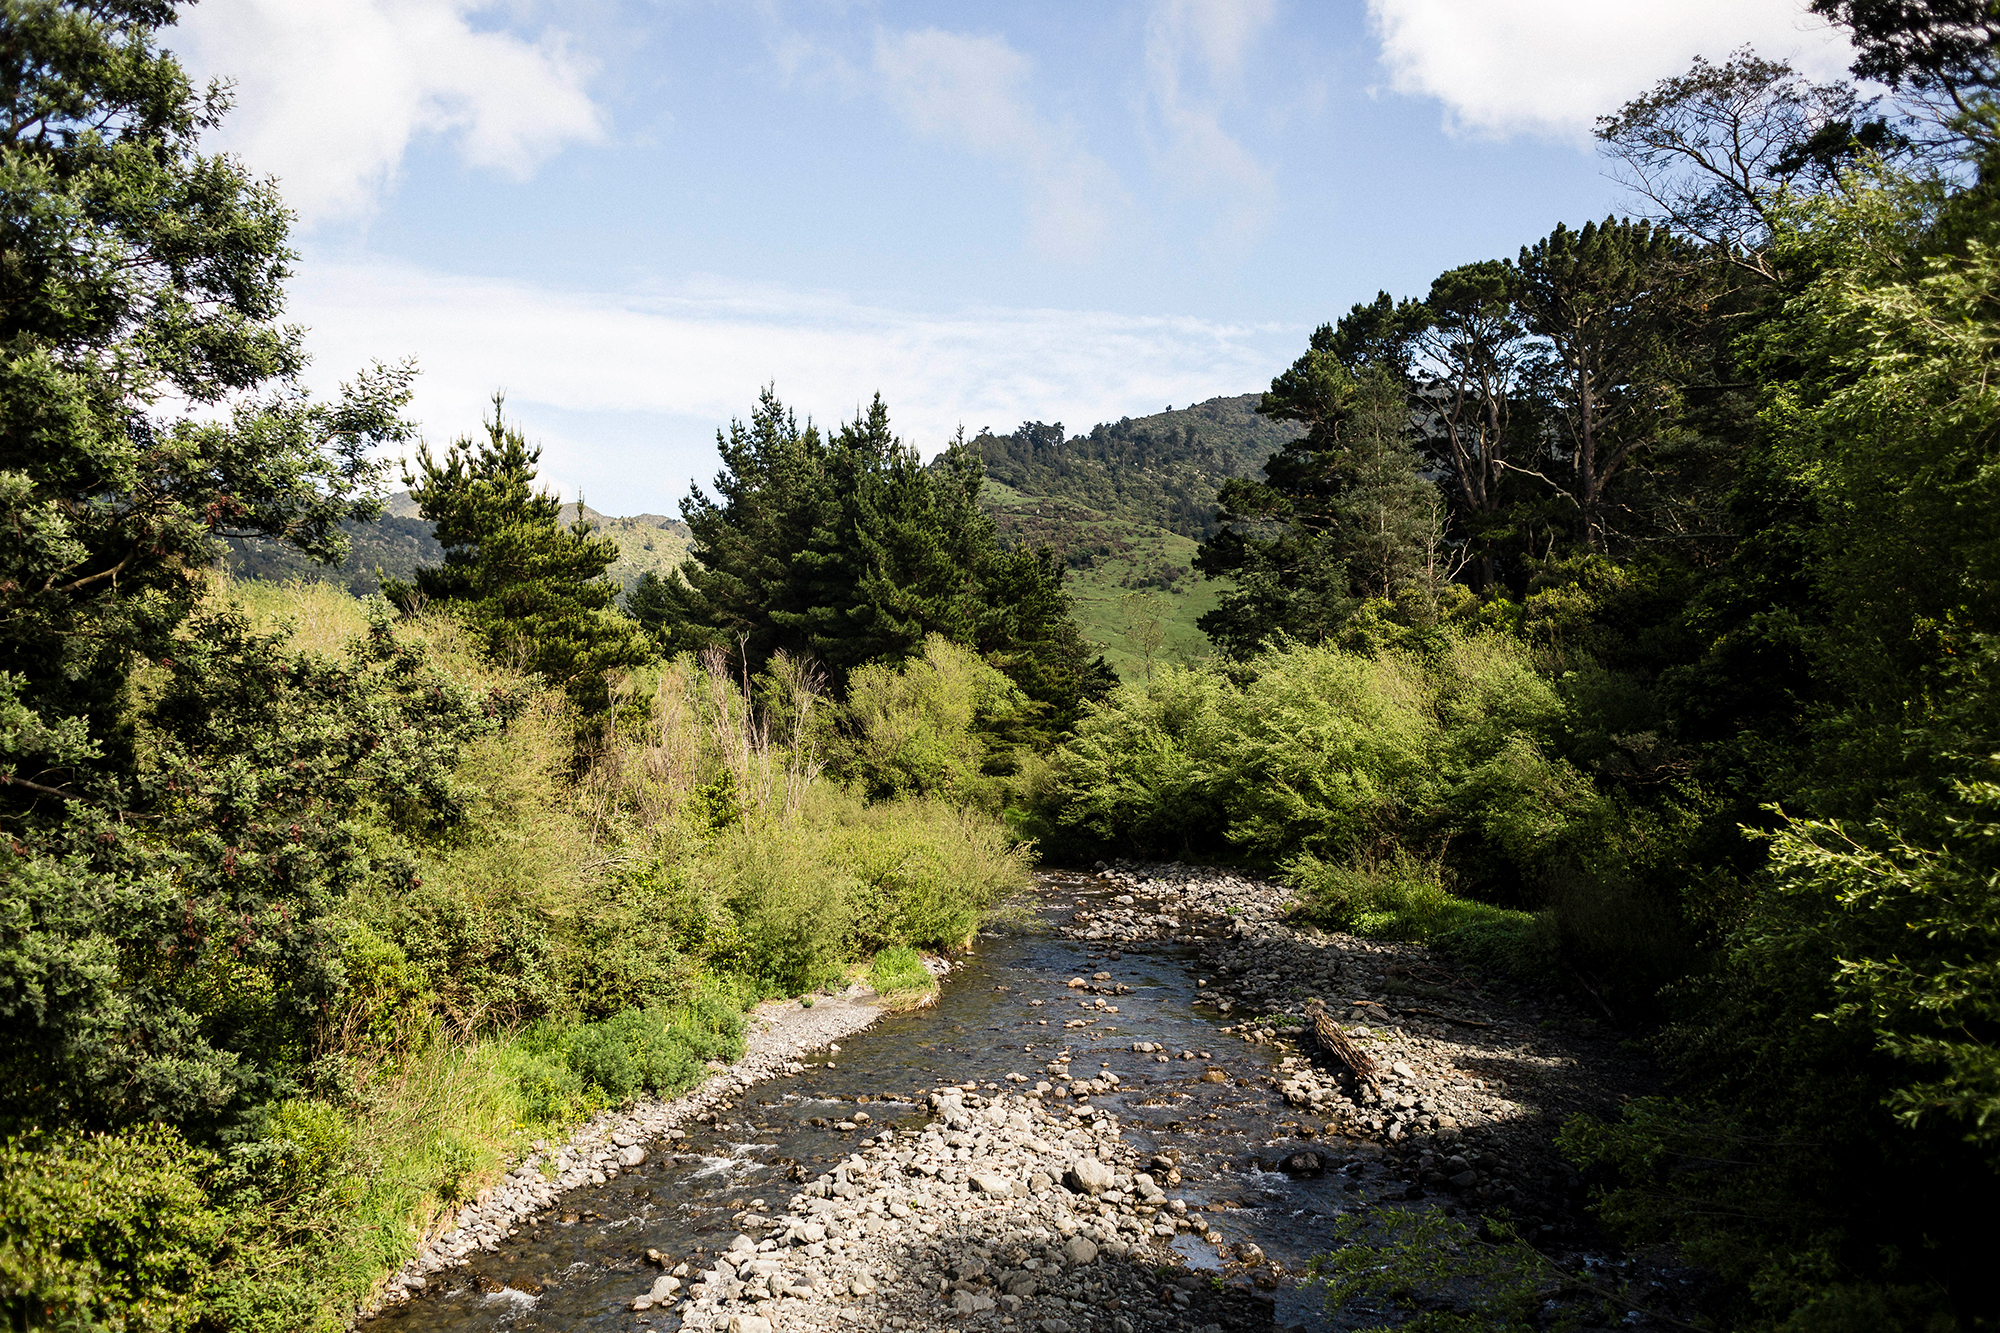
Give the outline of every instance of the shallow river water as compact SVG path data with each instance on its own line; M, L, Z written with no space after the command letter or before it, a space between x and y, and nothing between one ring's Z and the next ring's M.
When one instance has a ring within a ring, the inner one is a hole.
M1026 903L1029 919L1016 929L989 934L947 978L933 1007L889 1017L808 1058L804 1073L756 1085L670 1150L600 1186L572 1190L496 1250L434 1277L426 1294L385 1312L370 1325L403 1331L674 1329L678 1321L663 1309L635 1315L627 1305L648 1279L647 1249L690 1263L725 1246L738 1230L734 1214L761 1203L778 1212L801 1186L852 1152L856 1134L834 1126L862 1110L873 1128L918 1126L930 1118L926 1097L943 1084L1018 1091L1009 1073L1046 1080L1048 1064L1066 1057L1075 1079L1116 1074L1117 1089L1090 1099L1118 1116L1123 1135L1143 1154L1176 1152L1183 1182L1168 1193L1204 1213L1223 1250L1249 1239L1292 1274L1325 1249L1339 1213L1373 1193L1383 1171L1369 1155L1337 1143L1324 1174L1291 1177L1274 1168L1293 1152L1324 1149L1269 1085L1274 1047L1247 1045L1196 1004L1203 974L1197 945L1180 943L1112 949L1058 933L1071 912L1110 893L1095 877L1045 874ZM1277 1327L1320 1327L1314 1294L1284 1283L1273 1293ZM1224 1258L1215 1245L1183 1232L1171 1244L1189 1267L1217 1268ZM1068 982L1098 973L1130 991L1085 1001ZM1158 1043L1170 1058L1130 1049L1135 1042ZM1212 1067L1225 1071L1226 1081L1203 1080Z

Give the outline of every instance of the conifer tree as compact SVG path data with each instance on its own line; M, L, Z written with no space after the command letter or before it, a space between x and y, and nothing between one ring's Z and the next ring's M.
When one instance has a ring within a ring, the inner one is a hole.
M674 612L675 605L669 587L669 581L653 569L644 571L624 600L624 612L642 627L657 643L664 643Z
M603 576L619 552L614 539L597 535L582 517L566 528L561 521L561 497L534 485L541 451L503 418L501 395L496 395L484 442L461 438L452 444L442 462L421 446L415 474L406 469L405 482L446 552L443 564L416 569L413 582L388 581L384 592L405 606L431 600L451 605L483 639L489 653L545 675L587 712L602 710L607 701L605 672L644 661L652 654L639 627L612 609L618 589Z
M1411 416L1403 385L1378 361L1357 371L1344 360L1356 350L1338 329L1322 326L1305 356L1275 381L1258 409L1267 415L1304 422L1308 433L1267 461L1264 480L1232 479L1220 493L1222 531L1199 549L1194 566L1208 577L1232 579L1236 586L1196 623L1227 652L1245 658L1278 635L1314 642L1333 637L1363 599L1396 596L1421 570L1441 502L1436 487L1419 474L1420 461L1410 444Z
M932 633L976 649L1041 705L1052 725L1067 725L1088 698L1101 697L1116 681L1107 664L1089 650L1071 615L1060 562L1045 554L1002 545L991 518L977 504L984 468L962 438L929 466L891 431L888 409L879 397L831 436L796 418L767 387L748 423L737 421L717 439L723 463L713 498L697 487L682 507L695 539L691 558L663 588L662 639L674 649L717 643L742 654L753 671L781 650L824 665L837 689L860 665L911 658Z

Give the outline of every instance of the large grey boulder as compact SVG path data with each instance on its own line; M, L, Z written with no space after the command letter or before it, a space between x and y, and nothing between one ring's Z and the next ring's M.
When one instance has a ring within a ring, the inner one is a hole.
M1113 1186L1114 1172L1110 1166L1093 1157L1082 1157L1075 1160L1064 1173L1064 1184L1074 1192L1094 1196Z

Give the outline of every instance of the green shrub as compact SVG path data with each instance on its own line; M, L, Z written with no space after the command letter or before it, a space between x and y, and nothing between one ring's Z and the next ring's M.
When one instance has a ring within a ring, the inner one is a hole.
M711 966L739 966L788 994L810 989L836 978L847 964L884 946L902 944L928 948L962 948L993 903L1027 883L1029 856L992 816L935 797L869 804L856 795L824 784L808 794L795 816L732 829L717 840L702 867L714 899L705 905L690 891L679 900L684 919L700 923L726 918L731 928L712 937L734 951L726 957L712 952L705 960Z
M1123 848L1142 855L1205 855L1225 846L1226 804L1217 782L1214 756L1222 723L1221 706L1235 689L1220 669L1167 666L1142 685L1124 685L1102 705L1091 708L1056 756L1057 775L1048 792L1042 817L1057 844Z
M0 1306L9 1328L111 1328L150 1333L189 1329L202 1314L213 1289L228 1282L240 1239L238 1219L212 1207L204 1184L219 1166L215 1155L189 1146L173 1129L153 1125L119 1134L36 1132L8 1139L0 1148Z
M1481 897L1530 902L1541 878L1583 827L1600 818L1602 804L1587 777L1553 749L1567 716L1561 696L1536 673L1526 648L1502 634L1478 629L1440 629L1425 637L1425 653L1286 644L1268 650L1240 668L1167 669L1143 686L1127 686L1089 715L1059 753L1038 814L1054 845L1073 856L1095 849L1202 857L1227 854L1269 867L1300 857L1360 865L1406 853L1421 859L1444 856L1460 883Z
M601 1104L626 1102L643 1093L670 1094L699 1082L707 1060L733 1060L743 1051L742 997L725 988L711 987L696 991L684 1003L623 1011L606 1019L565 1028L547 1024L523 1034L519 1075L531 1113L551 1119Z
M1272 864L1295 854L1340 855L1359 850L1394 830L1417 797L1438 734L1420 664L1395 654L1367 657L1330 648L1293 645L1257 658L1255 679L1223 698L1213 752L1217 786L1227 812L1229 840L1259 861Z
M800 818L733 830L720 839L705 867L717 887L721 902L736 925L741 951L733 962L790 994L813 988L833 979L852 955L854 917L861 886L846 868L828 859L829 831L816 821Z
M1310 856L1297 857L1285 867L1285 878L1299 893L1299 916L1314 923L1363 935L1427 943L1473 965L1510 974L1524 980L1546 983L1558 968L1554 924L1550 914L1504 908L1454 895L1448 887L1447 872L1439 862L1420 860L1400 848L1377 860L1329 863Z
M992 759L991 736L1029 708L1026 698L1013 683L971 651L935 634L925 640L922 655L899 665L876 663L857 668L849 678L842 730L831 755L835 771L876 799L936 795L991 804L995 791L983 774Z
M845 868L860 887L859 908L852 921L855 951L864 953L889 943L934 949L965 948L992 905L1029 883L1030 850L1013 842L1002 826L988 815L935 798L865 806L829 795L816 810L830 837L828 860Z
M1315 922L1364 934L1392 934L1408 938L1421 938L1429 933L1428 925L1447 911L1454 900L1443 882L1441 866L1434 862L1422 862L1399 848L1385 858L1371 862L1329 863L1306 854L1295 858L1284 867L1286 878L1299 892L1304 917Z

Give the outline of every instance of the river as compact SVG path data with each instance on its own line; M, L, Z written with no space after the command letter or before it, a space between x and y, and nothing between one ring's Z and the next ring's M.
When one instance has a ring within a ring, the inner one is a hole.
M1390 1182L1377 1155L1344 1144L1326 1163L1347 1170L1291 1175L1277 1168L1299 1151L1325 1149L1273 1091L1270 1073L1279 1048L1224 1033L1214 1009L1200 1004L1205 974L1194 921L1171 942L1112 945L1067 937L1064 926L1078 910L1100 906L1113 890L1097 877L1044 873L1010 927L985 933L930 1007L887 1017L808 1059L804 1072L758 1085L666 1153L600 1186L573 1190L494 1251L479 1254L414 1301L385 1310L378 1321L412 1333L483 1330L675 1329L680 1322L666 1309L635 1315L629 1304L653 1274L646 1251L699 1266L733 1237L744 1209L785 1209L787 1198L852 1152L856 1110L870 1131L916 1128L930 1119L929 1094L945 1084L1003 1094L1067 1070L1100 1110L1117 1116L1123 1137L1143 1158L1165 1152L1178 1160L1179 1182L1168 1193L1208 1225L1159 1242L1155 1262L1230 1275L1240 1287L1261 1286L1276 1327L1320 1327L1317 1293L1285 1279L1327 1248L1334 1219ZM1233 1261L1245 1241L1268 1257L1252 1271ZM1069 983L1090 980L1095 999Z

